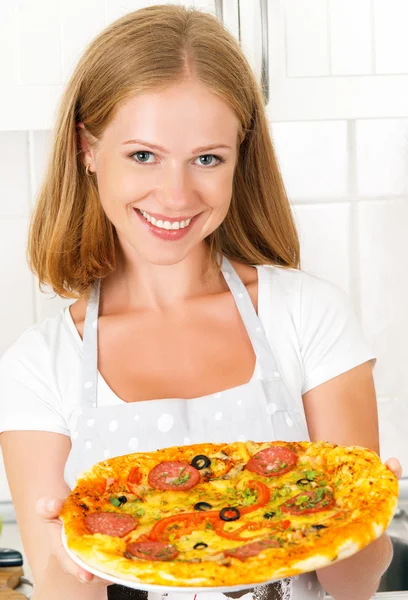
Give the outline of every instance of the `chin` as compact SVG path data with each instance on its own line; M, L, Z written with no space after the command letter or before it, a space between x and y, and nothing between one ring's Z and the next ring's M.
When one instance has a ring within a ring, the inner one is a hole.
M167 251L156 251L146 252L146 250L140 252L141 257L147 262L153 265L160 266L169 266L177 264L183 261L188 255L191 250L189 249L184 251L180 250L176 250L172 251L170 249Z

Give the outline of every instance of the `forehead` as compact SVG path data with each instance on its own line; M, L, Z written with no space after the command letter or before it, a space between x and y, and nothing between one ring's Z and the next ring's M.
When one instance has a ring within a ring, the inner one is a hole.
M139 94L123 102L117 110L113 119L105 131L103 137L123 141L136 137L166 146L178 141L191 141L193 145L229 142L231 144L235 142L239 125L238 118L229 104L202 84L195 82L184 82L162 89Z

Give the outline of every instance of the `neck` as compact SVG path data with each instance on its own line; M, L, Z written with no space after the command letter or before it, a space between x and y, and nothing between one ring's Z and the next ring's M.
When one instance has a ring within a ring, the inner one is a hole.
M105 305L114 306L116 311L119 306L123 309L147 309L161 312L176 306L185 301L196 296L214 293L227 288L226 284L222 275L219 271L208 271L209 255L207 247L203 244L188 252L190 253L178 263L169 265L162 265L152 264L139 255L130 259L123 250L119 251L118 264L117 269L102 282L102 299Z

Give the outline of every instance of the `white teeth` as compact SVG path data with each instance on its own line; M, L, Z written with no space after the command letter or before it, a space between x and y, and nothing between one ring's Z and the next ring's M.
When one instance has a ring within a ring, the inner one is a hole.
M154 226L168 230L175 230L182 229L188 226L192 219L183 220L179 222L177 221L172 223L169 221L157 220L151 216L145 211L140 210L140 212L146 220L154 225Z

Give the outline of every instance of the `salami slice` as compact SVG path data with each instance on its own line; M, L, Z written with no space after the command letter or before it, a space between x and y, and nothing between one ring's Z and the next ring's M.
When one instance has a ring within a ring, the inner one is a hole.
M153 488L163 490L174 490L178 491L183 490L188 490L196 486L200 479L200 474L198 470L184 461L167 461L156 465L150 472L148 476L148 482Z
M280 546L279 542L273 539L265 538L265 539L243 545L237 548L229 549L224 551L224 556L230 556L238 559L242 561L248 558L256 556L261 552L266 549L271 548L279 548Z
M280 506L281 510L284 512L297 515L302 514L314 513L331 509L335 503L335 500L331 491L323 488L318 488L314 490L300 493Z
M291 470L297 464L297 458L296 454L287 448L280 446L273 446L262 450L252 456L245 468L250 471L266 477L277 476L281 475Z
M141 542L133 542L127 545L127 551L133 556L140 559L160 561L167 561L175 559L178 555L178 551L173 545L162 542L143 541Z
M94 512L85 516L85 523L88 529L92 533L99 533L116 537L122 537L135 529L139 521L129 514L119 514L108 512Z

